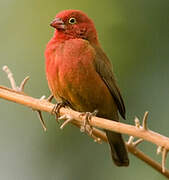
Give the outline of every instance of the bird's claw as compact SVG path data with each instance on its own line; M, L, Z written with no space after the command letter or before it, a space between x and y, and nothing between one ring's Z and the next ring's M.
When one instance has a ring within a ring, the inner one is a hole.
M92 117L97 115L98 111L99 110L96 110L92 113L88 112L82 113L81 112L80 117L83 116L84 116L84 121L82 125L81 126L80 130L81 132L85 132L95 140L93 141L101 144L102 143L100 138L94 135L93 132L93 128L90 124L90 121Z
M86 132L90 135L92 135L92 129L93 129L91 125L90 126L90 121L92 117L92 116L96 116L96 115L98 112L98 110L95 110L95 111L91 113L89 112L85 112L80 114L80 117L84 116L84 120L83 125L81 125L80 131L82 132ZM88 129L87 127L88 124Z
M56 120L58 120L60 115L60 108L65 107L65 103L64 102L60 102L56 104L55 104L51 112L52 114L56 114L55 115Z

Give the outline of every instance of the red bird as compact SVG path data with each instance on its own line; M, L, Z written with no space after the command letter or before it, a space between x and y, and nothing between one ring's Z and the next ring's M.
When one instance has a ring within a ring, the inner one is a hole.
M110 61L102 49L99 43L96 30L93 21L85 14L78 10L66 10L57 14L56 17L50 25L55 28L54 35L47 45L45 52L46 62L46 73L49 86L52 93L57 101L65 103L75 110L82 112L92 112L97 109L98 111L97 116L118 121L119 121L118 111L124 119L125 117L125 107L113 73ZM128 166L129 164L128 154L123 140L121 134L105 130L111 149L112 159L117 166Z

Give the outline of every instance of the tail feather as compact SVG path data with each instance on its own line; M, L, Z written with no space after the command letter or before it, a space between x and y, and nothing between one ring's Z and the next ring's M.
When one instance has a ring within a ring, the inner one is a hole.
M109 131L106 131L106 136L107 134L108 141L110 145L112 158L114 162L117 166L128 166L129 164L129 162L127 150L123 139L121 134Z

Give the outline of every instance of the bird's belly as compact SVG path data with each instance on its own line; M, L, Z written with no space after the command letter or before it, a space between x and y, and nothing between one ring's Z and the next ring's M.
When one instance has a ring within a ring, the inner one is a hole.
M91 47L87 41L83 40L79 40L75 39L76 40L71 40L67 41L63 44L58 46L51 50L51 49L47 50L46 53L47 58L46 63L46 70L48 82L50 88L57 101L61 99L68 102L74 110L85 112L87 111L91 112L97 109L99 112L98 116L110 118L112 117L118 119L117 111L117 107L115 102L108 88L100 76L96 71L94 63L95 57L95 50Z
M91 112L97 109L98 110L100 115L105 117L113 114L118 111L117 110L115 103L107 87L101 78L95 70L93 66L88 66L81 63L78 63L68 67L66 66L60 66L58 72L58 85L56 90L59 95L59 96L68 101L75 110L80 111L86 112L87 111Z

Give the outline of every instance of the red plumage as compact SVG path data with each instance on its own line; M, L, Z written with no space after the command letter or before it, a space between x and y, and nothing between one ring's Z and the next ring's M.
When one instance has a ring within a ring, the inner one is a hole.
M123 117L125 117L125 107L118 87L115 80L109 60L101 48L99 44L95 27L91 19L88 18L83 12L76 10L66 10L59 13L51 24L55 29L54 35L47 45L45 53L46 61L46 73L49 86L52 93L57 101L67 103L72 108L81 112L92 112L97 109L98 111L97 116L118 121L118 110ZM127 166L129 163L128 157L125 145L123 140L121 134L113 132L107 131L106 132L111 149L112 158L117 166Z

